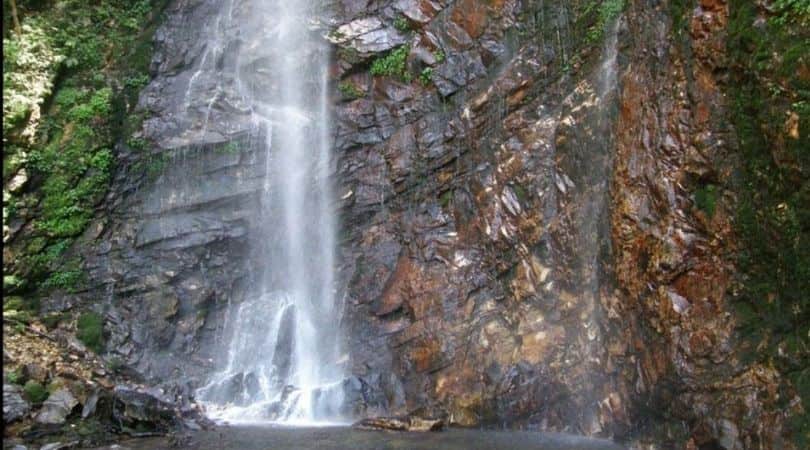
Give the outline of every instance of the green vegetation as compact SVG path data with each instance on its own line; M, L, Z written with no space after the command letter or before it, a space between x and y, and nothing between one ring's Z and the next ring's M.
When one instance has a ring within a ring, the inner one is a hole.
M445 54L442 50L438 50L434 52L433 53L434 58L436 64L440 64L444 62L446 58Z
M709 217L713 217L715 212L718 193L717 186L710 184L706 184L708 185L702 186L695 191L694 197L695 205Z
M447 190L439 197L439 201L442 207L446 209L450 206L453 198L453 191L451 190Z
M103 318L99 314L92 312L81 314L77 322L77 337L89 348L99 354L103 348L102 342L103 334Z
M406 44L391 51L387 55L374 60L371 66L370 73L375 76L384 76L396 78L403 82L408 83L412 81L412 76L408 70L407 65L407 58L410 52L410 47Z
M602 0L598 6L598 12L596 22L587 30L586 41L587 44L593 44L601 42L607 28L617 19L624 9L624 0ZM594 2L593 6L595 9L596 5Z
M363 59L357 50L352 47L340 47L336 53L339 60L345 61L350 64L356 64L360 63Z
M48 398L49 394L47 390L39 383L33 380L28 380L23 387L23 391L25 396L27 400L33 403L38 404L44 402Z
M728 84L743 167L736 222L740 243L738 266L741 272L741 292L736 302L741 333L749 343L753 357L779 369L793 384L802 398L805 413L794 418L793 429L799 449L810 446L810 298L810 210L810 140L807 135L810 130L810 79L807 75L810 53L810 2L806 0L776 0L770 13L747 0L731 0L730 5L729 36L728 45L732 78ZM754 25L763 14L768 18L757 30Z
M425 67L420 74L419 79L422 84L426 86L430 84L432 82L433 68L429 67Z
M348 82L342 82L338 84L338 89L341 95L346 99L351 100L355 99L360 98L364 95L363 91L356 86L352 83Z
M138 92L149 82L148 67L151 56L150 29L143 32L149 14L166 0L106 0L94 2L79 0L17 0L20 33L4 32L3 47L4 183L25 169L27 184L13 192L4 190L3 219L5 225L19 217L30 223L13 249L13 260L4 265L4 291L19 292L58 288L75 289L81 280L79 262L65 256L72 243L87 227L94 215L96 206L106 194L114 164L113 145L133 123L126 115L134 106ZM15 277L16 284L5 284L6 277Z
M395 29L401 32L406 32L411 31L411 27L409 22L405 16L399 15L393 22Z
M24 309L24 301L22 297L14 296L9 296L4 299L3 307L3 311L15 311Z
M18 368L17 370L13 370L5 373L6 381L11 384L21 384L23 377L20 370Z
M162 174L169 161L169 156L164 152L159 152L144 157L139 160L135 167L135 171L146 175L147 180L154 181Z
M220 154L237 154L241 152L241 144L237 141L229 141L225 143L216 147L215 151Z

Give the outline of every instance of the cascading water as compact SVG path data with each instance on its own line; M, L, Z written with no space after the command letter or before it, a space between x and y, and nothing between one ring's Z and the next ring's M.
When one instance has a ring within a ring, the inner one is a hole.
M254 136L260 136L259 144L266 151L266 168L262 201L262 221L253 246L261 252L262 267L257 269L257 294L233 307L227 326L229 337L225 366L196 394L213 418L231 421L266 421L292 423L340 422L342 418L344 372L341 367L340 310L333 291L333 272L335 223L331 209L329 116L326 96L328 49L310 22L317 0L232 0L226 3L215 21L212 40L189 87L189 97L194 97L193 85L201 70L218 78L216 96L236 98L234 108L244 107L250 117ZM208 101L204 127L212 116L210 109L223 102L214 97Z

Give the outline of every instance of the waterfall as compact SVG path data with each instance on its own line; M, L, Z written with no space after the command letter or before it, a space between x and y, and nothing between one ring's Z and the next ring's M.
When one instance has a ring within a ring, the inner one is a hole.
M211 31L211 41L199 63L200 67L189 82L189 97L195 97L194 84L207 77L217 77L211 99L195 99L203 109L203 127L216 117L210 108L227 108L225 97L231 96L230 104L245 105L257 144L263 147L266 159L259 226L250 245L259 253L255 295L232 306L225 342L228 352L222 368L196 393L211 417L232 422L279 422L297 424L339 422L348 418L342 410L344 375L341 363L340 308L335 299L333 280L335 233L336 225L332 208L329 120L327 97L329 49L311 22L317 0L231 0L224 3Z

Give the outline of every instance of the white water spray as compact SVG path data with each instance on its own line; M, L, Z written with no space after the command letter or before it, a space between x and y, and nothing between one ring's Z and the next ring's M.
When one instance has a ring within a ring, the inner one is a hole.
M189 85L189 98L202 70L214 70L218 79L230 80L239 97L237 103L248 104L255 133L267 155L260 232L254 238L254 248L262 254L262 267L257 267L257 294L234 307L228 326L229 339L226 363L197 394L213 418L236 422L281 422L291 424L333 423L348 419L342 410L344 374L341 364L340 309L335 300L333 281L335 220L331 209L329 115L326 95L328 50L322 38L310 27L316 0L230 0L215 21L217 34L223 27L230 37L215 36L210 48L231 54L209 56L207 51ZM204 117L207 121L218 98L209 99ZM229 88L218 81L215 96Z

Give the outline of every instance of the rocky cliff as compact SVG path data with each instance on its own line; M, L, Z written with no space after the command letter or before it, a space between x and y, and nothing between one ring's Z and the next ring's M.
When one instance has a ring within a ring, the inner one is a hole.
M740 4L723 0L680 1L404 0L333 0L313 27L333 44L334 155L341 233L338 269L347 342L352 406L359 416L413 413L441 417L458 426L509 426L604 436L664 448L789 448L805 425L798 380L768 359L754 358L739 331L738 292L742 289L736 255L740 242L736 216L743 177L732 69L745 71L729 45L737 27L778 17L782 8L765 1L752 17L739 14ZM83 235L67 254L80 256L86 281L78 290L52 289L42 303L41 313L92 309L103 318L105 358L133 370L183 404L219 363L228 308L250 295L263 254L254 246L265 155L254 144L264 139L237 97L233 76L221 70L240 44L239 30L256 6L250 1L177 0L169 3L155 37L149 84L141 91L136 111L143 125L117 142L110 189ZM807 357L806 301L794 319L799 342L788 358ZM806 56L798 56L799 83L807 83ZM247 55L238 66L248 68L266 63Z

